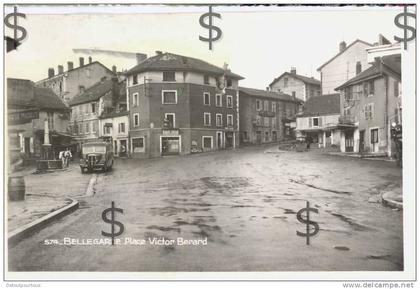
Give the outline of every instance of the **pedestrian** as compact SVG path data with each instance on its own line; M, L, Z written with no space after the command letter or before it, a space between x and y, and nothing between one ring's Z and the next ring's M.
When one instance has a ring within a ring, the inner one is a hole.
M312 137L308 134L305 139L306 143L306 147L309 151L310 147L310 146L312 142Z
M59 160L63 161L62 162L62 168L66 167L65 166L65 160L64 153L65 153L64 151L60 151L59 154Z
M68 167L69 165L69 161L72 157L72 156L71 152L69 148L66 148L66 151L64 152L65 166Z
M125 156L126 150L126 149L125 145L121 144L120 149L120 156Z

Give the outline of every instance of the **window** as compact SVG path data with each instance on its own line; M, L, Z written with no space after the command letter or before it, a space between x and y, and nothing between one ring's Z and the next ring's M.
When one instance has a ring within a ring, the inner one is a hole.
M175 72L171 71L167 71L163 72L163 81L175 81Z
M365 107L364 111L365 117L366 120L370 120L373 119L374 111L374 104L372 103L368 103L370 104L366 104Z
M202 139L202 147L206 149L212 149L213 147L213 137L211 136L203 136Z
M356 64L356 75L360 73L362 70L361 62L359 60Z
M88 122L86 123L85 124L85 134L89 134L90 128L90 123Z
M270 125L270 118L266 117L264 117L264 125L265 127L269 127Z
M394 81L394 95L395 97L399 97L399 83L398 81Z
M292 97L295 98L296 98L296 92L294 91L292 91Z
M227 126L231 126L229 127L233 126L233 115L228 114L227 117Z
M233 97L229 95L227 97L227 106L228 108L232 108L233 106Z
M132 97L133 97L133 107L135 107L139 106L139 95L138 93L134 93Z
M140 114L137 113L133 114L133 126L139 126L139 115Z
M369 82L369 95L373 95L375 90L374 83L373 79L372 81Z
M204 84L210 84L209 77L209 75L204 75Z
M89 114L89 104L85 104L87 105L84 105L85 113L86 115Z
M286 76L284 79L284 86L285 88L288 87L288 79Z
M258 100L257 98L256 103L256 107L257 111L260 111L261 109L261 100Z
M211 114L209 113L204 113L204 125L206 126L210 126L211 124Z
M90 69L87 69L86 72L86 77L89 78L90 78L91 74L91 73Z
M268 111L269 109L269 103L266 99L264 102L264 111Z
M118 133L125 133L125 123L119 123L118 126Z
M165 113L165 118L166 118L168 122L168 126L171 128L174 128L175 126L175 113Z
M272 127L275 128L277 127L277 119L278 118L274 117L272 119Z
M232 80L228 78L226 81L227 85L227 87L232 87Z
M91 103L91 111L92 113L96 113L96 103Z
M107 123L106 123L103 128L103 131L105 135L111 134L111 125L113 124Z
M98 129L98 123L95 121L93 121L92 124L92 133L96 133Z
M135 153L144 152L145 149L144 144L144 138L132 138L132 143L131 148L132 146L132 152Z
M271 108L272 112L276 112L276 102L272 102L272 107Z
M216 126L223 126L223 123L222 114L216 114Z
M205 92L203 95L203 101L204 105L206 105L210 106L210 93Z
M139 75L135 74L133 76L133 85L137 85L138 83L138 76Z
M312 118L313 124L314 127L319 126L319 119L317 118Z
M163 90L162 93L162 104L177 104L177 91L173 90Z
M217 94L215 95L216 101L216 105L217 107L221 107L222 105L222 96L221 94Z
M378 129L372 129L371 132L371 141L372 145L374 143L378 143Z

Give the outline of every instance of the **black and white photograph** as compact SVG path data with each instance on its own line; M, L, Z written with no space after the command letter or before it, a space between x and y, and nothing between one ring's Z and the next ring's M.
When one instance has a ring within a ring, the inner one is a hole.
M416 204L417 112L416 89L416 4L309 4L183 3L17 3L3 4L4 30L3 82L4 100L4 199L4 281L125 280L393 280L416 280Z

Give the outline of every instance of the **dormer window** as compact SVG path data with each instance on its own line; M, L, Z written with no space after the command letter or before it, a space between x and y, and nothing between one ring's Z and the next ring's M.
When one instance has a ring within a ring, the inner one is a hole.
M175 81L175 72L171 71L167 71L163 72L163 81Z
M135 74L133 76L133 85L139 84L138 83L138 76L139 75Z
M227 79L226 83L227 87L232 87L232 80L231 79Z

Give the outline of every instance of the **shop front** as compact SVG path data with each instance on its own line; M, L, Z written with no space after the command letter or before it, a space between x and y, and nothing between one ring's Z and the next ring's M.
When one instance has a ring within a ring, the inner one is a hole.
M181 153L181 137L179 134L179 130L177 129L164 129L162 130L162 134L160 137L160 151L162 156L173 155L177 155Z

